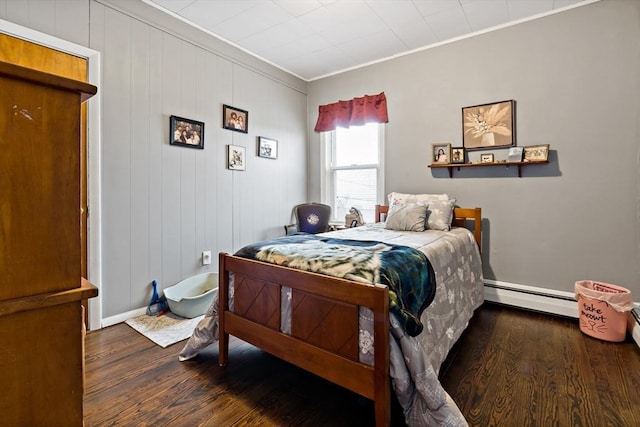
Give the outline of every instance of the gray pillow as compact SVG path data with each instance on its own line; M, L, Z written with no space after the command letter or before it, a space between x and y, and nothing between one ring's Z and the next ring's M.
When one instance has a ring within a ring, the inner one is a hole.
M448 231L451 229L451 224L453 219L453 215L456 199L451 199L447 200L434 200L429 202L427 213L427 221L426 229Z
M424 203L410 203L408 204L392 206L388 212L384 228L398 231L418 231L420 232L425 230L426 223L427 209L428 205Z

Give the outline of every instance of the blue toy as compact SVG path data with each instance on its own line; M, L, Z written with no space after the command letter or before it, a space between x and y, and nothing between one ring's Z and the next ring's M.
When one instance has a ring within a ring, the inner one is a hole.
M168 311L168 304L164 295L160 297L157 291L157 283L155 279L152 282L153 289L153 293L151 299L149 303L146 311L147 315L152 316L160 316L164 314Z

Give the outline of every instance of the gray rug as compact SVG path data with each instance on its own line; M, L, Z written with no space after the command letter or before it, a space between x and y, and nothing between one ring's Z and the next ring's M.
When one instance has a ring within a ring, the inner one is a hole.
M125 323L158 345L164 348L168 346L189 338L200 320L204 317L204 315L191 319L180 317L170 312L159 317L144 315L124 321Z

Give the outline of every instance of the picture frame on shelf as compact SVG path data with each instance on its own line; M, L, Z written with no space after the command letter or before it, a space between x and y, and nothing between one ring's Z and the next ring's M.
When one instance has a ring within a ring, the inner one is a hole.
M515 100L507 100L498 102L471 106L462 108L463 142L463 147L467 150L477 150L491 148L508 148L516 145L515 118Z
M197 121L172 115L170 117L170 129L169 133L170 139L170 145L181 146L191 148L200 149L204 149L204 122Z
M494 163L494 154L492 153L482 153L480 157L480 163Z
M227 105L223 104L223 128L234 131L244 133L248 133L248 124L249 115L248 111Z
M258 156L271 159L277 159L278 155L278 142L277 140L261 136L258 136Z
M451 155L451 143L433 143L432 146L432 162L439 164L446 164L450 163Z
M548 161L549 151L549 144L541 144L539 145L527 146L523 147L524 155L524 159L523 161L527 162L544 161Z
M246 170L246 162L245 147L233 145L227 145L227 165L228 169L233 170L238 170L242 171Z
M463 147L452 147L451 150L451 163L454 164L458 164L465 163L465 151Z
M511 147L509 150L507 157L507 162L521 162L523 157L523 147Z

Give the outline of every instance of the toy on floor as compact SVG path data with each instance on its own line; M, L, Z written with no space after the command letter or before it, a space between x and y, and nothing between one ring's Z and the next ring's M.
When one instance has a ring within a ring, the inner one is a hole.
M152 283L153 289L153 293L151 299L149 303L146 311L147 315L152 316L161 316L169 311L168 303L164 295L160 297L157 291L157 281L153 279Z

